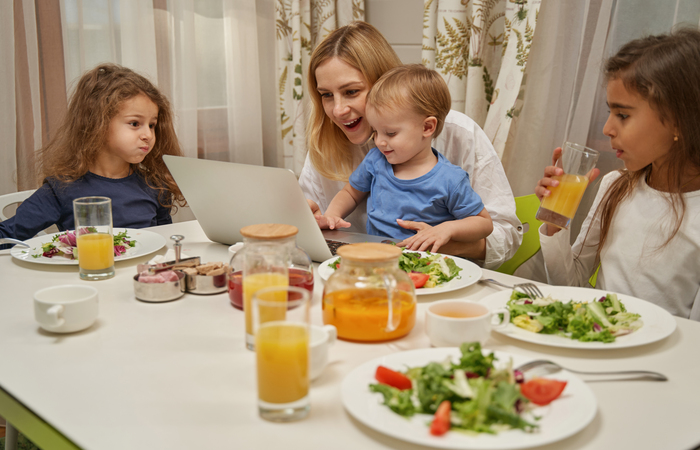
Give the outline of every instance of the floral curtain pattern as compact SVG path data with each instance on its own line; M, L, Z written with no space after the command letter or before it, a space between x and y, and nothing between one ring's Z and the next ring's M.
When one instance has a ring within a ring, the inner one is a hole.
M306 120L305 111L307 107L306 84L308 66L311 53L318 43L334 30L355 20L364 20L364 0L277 0L275 5L277 86L279 98L279 113L277 117L278 143L278 152L284 168L292 169L297 175L301 172L306 155L305 128Z
M422 61L424 65L441 73L449 86L452 97L452 108L465 113L481 126L490 138L500 156L503 152L511 123L522 107L522 99L519 95L523 88L525 68L535 30L541 0L424 0Z

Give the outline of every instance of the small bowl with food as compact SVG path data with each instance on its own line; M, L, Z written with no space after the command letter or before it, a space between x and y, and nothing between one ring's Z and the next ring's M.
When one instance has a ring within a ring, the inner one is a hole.
M221 262L212 262L191 267L187 267L182 269L186 277L186 289L188 293L200 295L206 295L222 293L227 291L227 282L230 269L228 265Z
M138 300L146 302L169 302L180 298L185 294L186 286L185 274L179 270L165 270L155 273L150 273L147 271L143 271L134 276L133 280L135 296Z

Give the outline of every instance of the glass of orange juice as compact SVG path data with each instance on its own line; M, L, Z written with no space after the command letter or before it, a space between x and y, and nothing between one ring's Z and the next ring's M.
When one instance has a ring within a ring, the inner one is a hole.
M107 197L84 197L73 200L75 229L77 248L77 257L79 265L80 277L85 280L99 280L111 278L115 275L114 262L114 253L112 221L111 199Z
M568 228L576 212L589 181L590 172L594 169L600 153L593 149L574 143L566 142L562 148L562 154L555 165L563 169L564 175L551 177L559 181L559 185L555 187L549 187L551 194L543 198L536 215L537 219L560 228Z
M253 299L253 318L255 341L259 414L264 419L276 422L284 422L302 419L308 415L310 407L309 394L309 294L308 290L292 286L263 288L255 293Z

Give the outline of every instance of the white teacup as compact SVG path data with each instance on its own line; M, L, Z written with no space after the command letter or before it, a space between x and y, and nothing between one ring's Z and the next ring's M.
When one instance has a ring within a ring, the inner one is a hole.
M432 303L428 308L425 319L426 331L431 343L435 347L444 347L459 346L463 343L477 341L483 344L488 337L492 328L504 328L510 321L510 314L506 307L491 311L486 305L464 300L444 300ZM498 314L503 314L503 320L494 324L494 319L500 320Z
M88 328L96 321L98 314L98 290L92 286L76 285L61 285L38 290L34 295L34 305L35 319L43 329L56 333L69 333L78 331Z
M337 339L337 329L332 325L326 325L324 326L310 325L310 379L312 380L320 376L328 361L329 347L335 343Z

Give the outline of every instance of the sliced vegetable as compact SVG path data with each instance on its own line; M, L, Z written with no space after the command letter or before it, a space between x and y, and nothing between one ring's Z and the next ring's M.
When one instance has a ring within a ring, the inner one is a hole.
M430 429L430 433L436 436L440 436L446 433L450 428L451 402L445 399L439 406L434 416Z
M375 375L375 379L380 383L390 386L394 387L400 390L410 389L412 386L411 380L403 374L395 371L383 366L378 366Z
M411 279L413 283L415 288L421 288L425 285L429 278L429 275L425 273L415 272L411 272L408 274Z
M560 396L568 382L545 378L535 378L520 385L521 394L534 403L541 406L548 404Z

